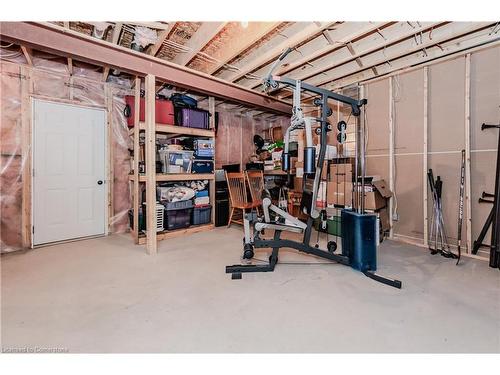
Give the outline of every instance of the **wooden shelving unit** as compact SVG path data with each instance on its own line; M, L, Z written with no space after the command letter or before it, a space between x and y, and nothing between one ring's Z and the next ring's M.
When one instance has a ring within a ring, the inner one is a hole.
M169 134L173 136L193 136L208 137L210 138L215 137L215 131L208 129L209 130L204 129L188 128L179 126L171 125L159 124L155 124L155 129L156 133L162 133ZM140 121L139 126L139 131L145 131L145 123ZM135 127L130 129L128 134L133 135L135 131Z
M214 174L206 174L185 173L181 174L156 174L156 182L180 181L206 180L214 180ZM147 176L141 173L138 177L140 182L146 182ZM132 181L136 178L134 175L129 175L129 179Z
M133 216L134 228L131 233L136 244L145 244L148 254L153 254L157 252L157 241L213 229L215 220L215 171L211 174L180 173L172 174L147 173L156 170L156 133L165 134L169 137L188 136L208 138L215 138L215 99L210 96L208 101L209 105L210 117L209 129L203 129L189 128L172 125L156 124L154 119L155 107L155 76L147 75L145 82L146 96L145 100L146 112L144 122L139 121L139 110L135 110L134 127L129 130L129 135L134 139L134 157L133 172L128 176L132 186ZM187 228L168 231L156 232L155 214L153 210L146 210L146 234L139 231L139 213L141 184L145 184L146 194L146 206L153 206L156 202L156 182L192 181L194 180L209 180L210 202L212 206L211 224L193 225ZM145 174L138 174L139 162L138 151L140 146L139 135L142 130L145 134ZM139 103L141 82L140 78L136 78L135 85L135 108L139 108Z
M193 225L188 228L179 229L170 231L157 232L156 236L158 240L163 240L200 232L213 229L215 224L211 223L212 224ZM140 245L146 244L146 235L140 233L138 240Z

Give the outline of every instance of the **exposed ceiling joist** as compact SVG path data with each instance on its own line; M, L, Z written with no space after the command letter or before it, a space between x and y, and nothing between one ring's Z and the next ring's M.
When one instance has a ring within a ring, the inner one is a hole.
M209 67L205 72L209 74L214 74L221 68L235 58L244 51L256 43L281 24L281 22L251 22L247 27L244 32L236 38L226 41L224 48L217 52L217 54L212 57L219 61L219 62Z
M420 39L417 45L412 38L405 41L363 57L364 66L360 69L353 69L347 64L335 67L331 72L333 74L325 78L312 80L311 84L318 86L324 85L334 81L340 77L356 73L365 69L375 67L380 70L378 66L398 59L403 56L426 49L449 40L451 40L476 31L487 26L487 23L452 23L445 26L434 30L430 38L428 33L422 35L422 39Z
M323 31L336 24L336 22L327 23L327 21L319 24L313 23L306 27L301 31L288 38L277 45L272 49L263 54L259 55L254 59L250 60L246 65L239 67L239 71L228 77L226 79L232 82L236 81L255 70L275 59L285 50L288 48L293 48L315 36L323 33Z
M466 37L459 40L451 41L440 48L427 49L427 56L419 51L394 61L389 65L385 64L381 66L376 67L378 75L384 75L406 68L421 64L466 50L478 47L487 43L496 44L500 44L500 36L488 35L488 31L484 30L483 32L475 33L473 37ZM332 89L336 89L374 78L377 76L373 70L370 68L339 79L328 88Z
M158 34L158 38L155 44L149 47L148 48L146 52L148 55L155 56L161 48L164 42L168 37L171 32L174 28L176 24L175 22L170 22L172 23L169 23L167 28L163 30Z
M71 31L59 26L48 23L28 22L1 22L0 26L2 31L1 40L26 46L38 50L64 57L71 57L81 61L101 66L110 66L133 75L144 76L148 74L154 75L159 81L166 82L178 87L248 105L278 113L291 113L291 106L287 103L269 97L251 90L176 64L171 63L118 45L114 45L78 32Z
M423 22L419 28L409 27L407 23L403 23L392 26L386 30L386 38L375 36L371 38L361 40L354 44L350 43L350 48L346 45L348 52L335 59L325 59L321 63L315 64L313 68L305 70L299 74L291 74L293 78L304 80L310 78L314 79L318 76L323 75L327 72L335 68L354 61L358 58L363 57L371 53L386 47L388 45L400 42L424 30L430 30L434 27L443 23ZM281 97L284 98L290 97L292 95L286 94Z
M367 22L365 23L345 23L339 26L334 32L330 32L331 37L335 39L336 44L327 46L319 50L315 54L305 56L301 59L297 60L278 70L276 74L281 75L294 70L306 64L330 53L342 47L345 43L350 42L387 24L382 22ZM258 85L253 86L257 87Z
M119 44L119 42L123 27L123 23L119 22L117 22L114 27L113 29L113 33L111 43L114 44ZM106 66L103 71L103 81L106 82L108 77L110 68Z
M391 61L391 64L383 64L375 67L367 67L363 70L356 71L351 74L336 79L335 82L330 82L323 85L324 87L333 91L347 87L351 85L386 75L393 74L398 71L403 71L408 68L425 64L431 61L443 59L449 56L453 56L468 50L472 50L487 45L500 45L500 36L488 35L488 28L460 37L454 39L442 44L439 49L436 44L431 48L427 48L427 56L421 50L402 56L397 59ZM307 95L302 99L308 101L315 97L314 95Z
M182 65L186 65L222 30L227 23L228 22L203 22L199 29L195 33L188 41L184 46L190 49L190 51L186 53L178 53L175 58L171 61L178 64Z

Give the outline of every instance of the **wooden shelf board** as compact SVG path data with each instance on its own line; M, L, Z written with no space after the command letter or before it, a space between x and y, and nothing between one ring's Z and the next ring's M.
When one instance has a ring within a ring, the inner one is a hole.
M182 181L203 180L215 180L215 174L203 174L183 173L178 174L156 174L156 182L175 181ZM146 182L146 175L139 175L139 182ZM134 181L134 175L129 175L129 180Z
M191 234L204 231L210 230L214 228L214 224L210 223L210 224L195 225L185 228L169 231L157 232L157 240L162 240L182 236L187 234ZM142 234L139 237L139 244L146 244L146 236Z
M211 138L215 138L215 133L213 130L205 129L189 128L180 126L160 124L156 124L156 132L159 133L173 134L193 136L199 136ZM139 130L145 130L145 123L140 121L139 126ZM129 135L133 135L135 128L129 128Z

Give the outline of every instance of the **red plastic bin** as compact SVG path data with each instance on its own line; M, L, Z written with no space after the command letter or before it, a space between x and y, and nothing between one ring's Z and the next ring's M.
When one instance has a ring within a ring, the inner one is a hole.
M160 99L155 99L155 122L160 124L173 125L175 124L174 108L173 104L170 100ZM133 128L134 124L135 104L135 96L125 96L125 102L129 109L126 117L128 126ZM145 99L140 97L140 111L139 115L140 121L145 121Z

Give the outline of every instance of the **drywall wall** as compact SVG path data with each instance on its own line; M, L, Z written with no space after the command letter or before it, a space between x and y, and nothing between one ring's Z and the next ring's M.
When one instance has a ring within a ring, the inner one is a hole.
M424 242L424 191L429 189L424 182L424 161L427 160L428 168L432 168L435 176L440 175L444 181L443 192L444 217L450 243L455 244L458 236L457 228L461 150L466 149L466 54L453 59L428 65L428 104L427 131L428 153L424 155L424 67L364 84L364 89L368 104L366 108L368 129L367 164L367 174L380 176L388 181L390 177L390 120L392 112L394 141L393 180L395 188L394 210L399 217L393 227L395 236ZM471 222L472 241L477 237L492 206L477 203L482 191L492 192L494 185L495 167L498 131L480 131L482 122L496 123L500 122L500 47L497 46L470 53L470 114ZM428 191L428 219L432 212L432 198ZM464 226L461 239L465 240L467 230Z

